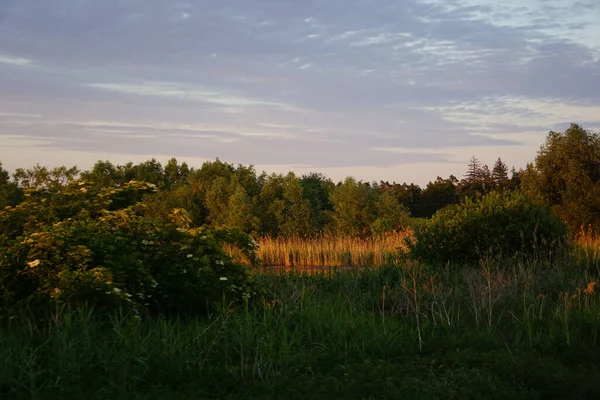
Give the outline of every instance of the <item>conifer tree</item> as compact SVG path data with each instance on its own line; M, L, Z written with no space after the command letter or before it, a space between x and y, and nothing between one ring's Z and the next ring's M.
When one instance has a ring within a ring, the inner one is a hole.
M467 183L471 183L480 182L483 172L482 166L480 161L473 155L468 165L468 168L465 177L464 181Z
M506 164L499 157L495 163L492 172L492 178L497 188L498 187L504 188L508 187L509 181L508 172L508 168Z

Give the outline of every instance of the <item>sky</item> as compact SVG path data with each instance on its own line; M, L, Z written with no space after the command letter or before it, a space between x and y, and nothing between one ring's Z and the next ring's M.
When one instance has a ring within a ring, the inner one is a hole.
M110 160L117 164L154 158L164 162L172 156L197 168L207 159L254 165L259 172L322 172L336 181L348 176L367 181L413 182L423 185L439 176L462 176L472 155L491 166L498 157L517 169L532 160L550 130L563 131L573 122L597 133L600 129L600 2L596 0L289 0L51 0L0 0L0 160L7 170L35 165L91 167L97 160Z

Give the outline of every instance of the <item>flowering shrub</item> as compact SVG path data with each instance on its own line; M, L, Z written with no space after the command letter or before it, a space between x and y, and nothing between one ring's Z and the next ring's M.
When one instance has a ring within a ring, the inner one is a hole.
M0 308L7 308L24 301L38 304L87 302L104 309L126 308L140 312L185 314L206 313L217 303L225 302L225 306L249 301L261 295L245 267L234 263L222 248L222 243L234 237L238 245L251 256L254 248L252 241L245 235L193 228L184 209L173 210L168 219L149 218L144 216L144 203L139 202L141 192L152 192L152 186L134 182L123 187L91 193L91 188L77 184L60 196L61 202L51 196L30 195L23 204L0 212L1 241L3 245L0 249Z

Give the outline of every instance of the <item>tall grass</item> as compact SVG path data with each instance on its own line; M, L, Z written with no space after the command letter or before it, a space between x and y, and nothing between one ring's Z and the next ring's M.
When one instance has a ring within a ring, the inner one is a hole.
M600 274L600 235L593 232L590 227L587 231L582 229L577 235L575 240L574 251L576 259L581 263L585 263L590 266L595 266L598 268L596 272Z
M312 238L280 238L264 237L257 240L260 247L258 254L262 266L291 267L354 267L361 268L385 265L393 263L396 259L399 253L406 250L405 239L411 235L411 231L405 231L365 238L330 236L324 235ZM234 246L226 246L227 252L242 262L248 263Z
M599 278L595 263L577 263L573 255L565 254L549 262L528 262L483 258L479 265L442 269L408 260L393 266L357 271L340 270L314 275L264 273L255 276L274 296L260 307L232 310L222 307L207 318L182 319L150 318L139 320L121 314L101 319L89 309L57 310L41 322L25 313L0 324L0 399L121 398L211 398L362 399L387 398L442 399L492 398L501 399L564 399L579 394L584 398L599 398L600 392L594 384L600 381L600 294L594 284Z

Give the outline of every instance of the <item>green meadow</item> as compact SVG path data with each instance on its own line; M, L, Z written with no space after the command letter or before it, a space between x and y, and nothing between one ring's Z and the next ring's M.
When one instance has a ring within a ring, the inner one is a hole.
M256 278L274 295L261 306L231 309L224 303L206 317L170 318L162 316L138 319L124 313L97 315L92 308L59 307L40 318L29 315L26 309L3 323L0 329L0 393L3 399L108 399L262 399L266 398L313 399L339 398L352 399L540 399L599 398L600 373L600 297L594 287L600 272L597 262L580 250L579 255L565 254L551 263L541 259L508 263L490 260L454 271L426 266L412 261L355 272L331 269L320 273L263 273Z

